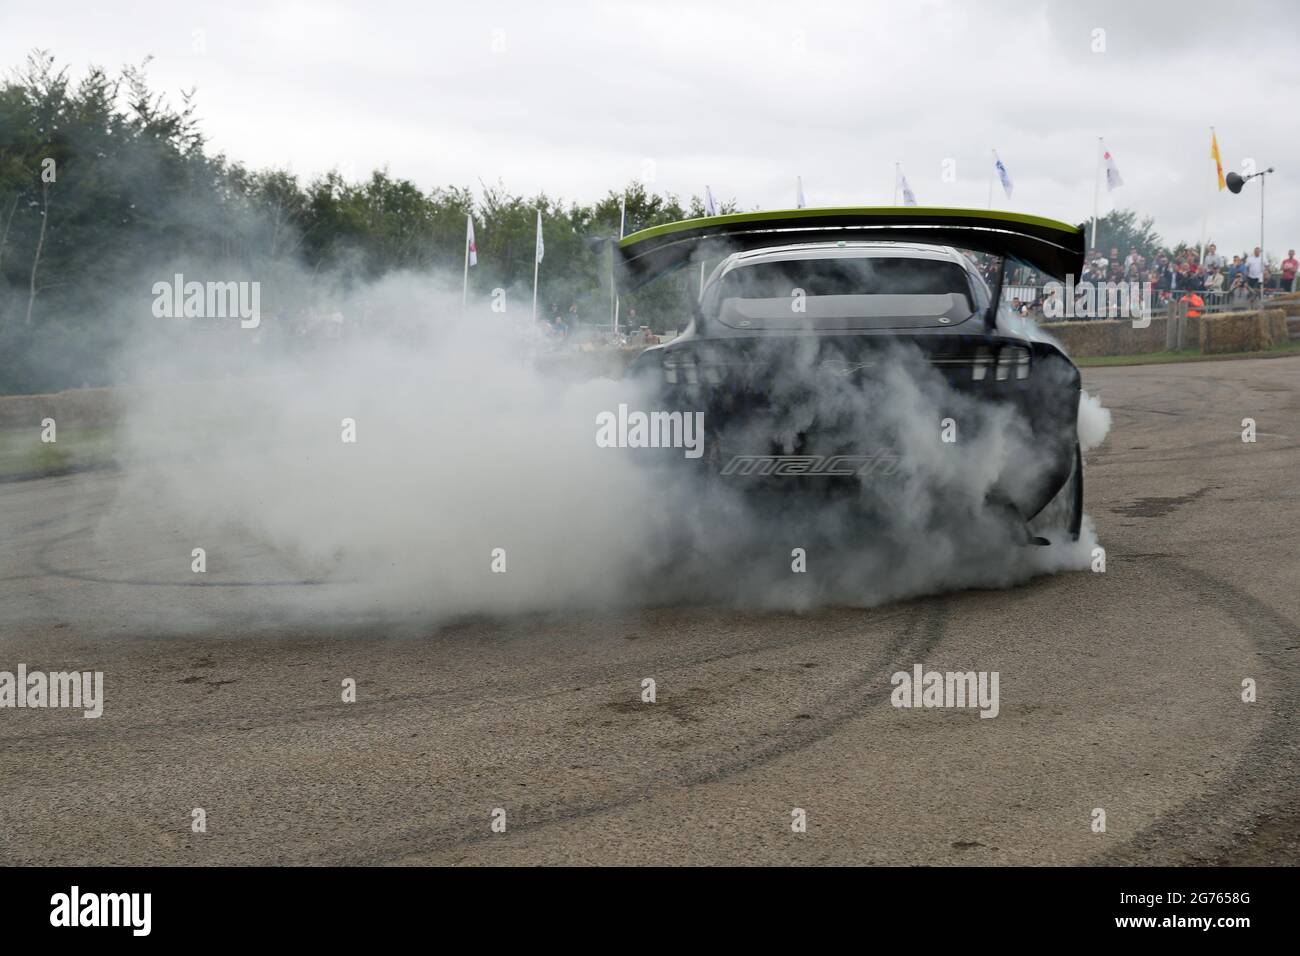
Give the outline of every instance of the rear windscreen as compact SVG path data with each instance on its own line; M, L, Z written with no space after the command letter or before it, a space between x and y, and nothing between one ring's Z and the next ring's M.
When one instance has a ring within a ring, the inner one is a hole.
M917 327L951 324L965 320L972 312L968 275L960 265L951 261L902 257L834 257L759 262L734 268L720 279L714 299L717 317L725 324L741 328L785 328L811 324L819 328L866 328Z

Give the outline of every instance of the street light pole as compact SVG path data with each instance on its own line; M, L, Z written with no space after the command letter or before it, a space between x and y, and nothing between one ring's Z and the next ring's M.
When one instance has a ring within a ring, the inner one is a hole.
M1261 282L1259 307L1261 323L1264 317L1265 292L1264 279L1264 274L1266 270L1266 254L1264 242L1265 207L1265 179L1261 173L1260 247L1261 271Z
M1264 273L1266 261L1266 255L1264 243L1265 223L1265 212L1264 177L1274 172L1274 166L1251 174L1244 177L1234 172L1229 172L1225 178L1225 183L1232 194L1239 194L1245 183L1254 178L1261 178L1260 241L1260 272L1259 311L1262 319L1264 312Z

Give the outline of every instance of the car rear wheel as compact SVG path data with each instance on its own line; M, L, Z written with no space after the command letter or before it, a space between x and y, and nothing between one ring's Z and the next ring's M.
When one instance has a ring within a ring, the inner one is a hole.
M1068 535L1068 540L1075 541L1079 539L1083 512L1083 479L1081 450L1076 443L1073 464L1069 478L1056 495L1028 524L1030 535L1047 538L1051 542L1061 541L1063 535Z

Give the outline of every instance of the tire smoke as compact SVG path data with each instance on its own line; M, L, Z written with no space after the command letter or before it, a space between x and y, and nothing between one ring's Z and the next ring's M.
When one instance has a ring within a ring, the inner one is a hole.
M210 586L233 585L224 608L316 626L400 619L424 625L472 615L609 609L683 601L757 608L804 609L827 603L867 606L910 596L971 587L1005 587L1043 573L1086 567L1095 538L1089 521L1078 541L1026 548L988 497L1001 484L1033 481L1048 465L1025 425L1009 407L985 404L954 390L932 368L904 350L864 383L815 375L812 355L791 364L780 390L802 396L782 409L779 432L792 436L816 422L834 421L869 445L895 452L899 465L886 484L866 482L851 500L764 500L703 477L676 449L650 459L635 449L597 447L596 417L619 406L655 409L656 391L645 382L590 374L599 353L549 353L534 331L488 310L462 314L458 291L423 277L394 276L365 291L366 302L404 321L349 330L326 347L277 351L273 318L255 335L238 331L239 376L194 384L212 369L213 341L200 334L139 342L123 361L152 386L132 391L125 430L124 475L117 503L99 534L123 542L144 511L157 534L207 547ZM1087 396L1080 406L1080 439L1090 448L1104 436L1110 414ZM957 420L960 440L944 442L941 421ZM336 304L345 316L361 309L346 296ZM158 548L154 538L134 559L145 562ZM805 571L793 570L795 548L804 553Z

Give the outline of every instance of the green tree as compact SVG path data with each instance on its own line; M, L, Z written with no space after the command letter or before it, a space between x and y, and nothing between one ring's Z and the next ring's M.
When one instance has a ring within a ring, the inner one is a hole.
M1149 261L1153 259L1161 247L1161 239L1154 229L1154 221L1149 216L1140 220L1134 210L1115 210L1098 219L1096 248L1104 254L1108 254L1111 248L1117 248L1122 258L1134 247Z

